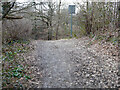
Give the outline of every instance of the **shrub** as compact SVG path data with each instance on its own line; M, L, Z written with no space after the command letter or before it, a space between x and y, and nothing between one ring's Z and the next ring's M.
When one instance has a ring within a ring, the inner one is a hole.
M2 34L3 40L3 42L8 42L12 40L27 39L29 39L32 31L32 24L30 20L26 19L15 19L11 20L3 20L2 25L2 30L3 36Z

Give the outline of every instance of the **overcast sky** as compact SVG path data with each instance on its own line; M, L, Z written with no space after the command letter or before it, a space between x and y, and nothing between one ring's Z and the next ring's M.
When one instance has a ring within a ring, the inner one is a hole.
M81 2L83 0L61 0L63 2L61 3L73 4L73 2ZM31 1L31 2L35 0L18 0L16 1L19 2L24 2ZM36 0L37 1L41 1L39 2L43 1L44 2L48 0ZM52 0L57 2L60 0L54 0ZM53 1L51 0L49 0L51 1Z
M62 2L70 4L73 4L73 2L81 2L86 0L62 0ZM88 1L98 2L111 1L116 2L120 1L120 0L90 0ZM24 2L31 1L31 2L35 0L17 0L17 2ZM42 1L44 1L44 2L49 0L36 0L41 2ZM50 1L54 1L58 2L60 0L50 0Z

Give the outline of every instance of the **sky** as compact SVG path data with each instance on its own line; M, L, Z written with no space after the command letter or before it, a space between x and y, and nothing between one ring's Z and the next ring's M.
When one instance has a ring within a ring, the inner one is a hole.
M69 5L67 6L71 5L74 5L75 2L82 2L82 0L61 0L62 4ZM36 2L41 2L44 1L42 2L49 1L47 0L15 0L18 2L29 2L27 1L31 2L38 1ZM49 0L50 1L54 1L59 3L59 0ZM76 7L76 11L77 13L77 9Z
M84 1L84 2L88 0L62 0L61 0L62 4L71 5L72 5L76 2L82 3ZM59 0L17 0L17 2L26 2L30 1L28 2L32 1L30 2L36 1L40 2L44 1L42 2L48 1L52 1L59 2ZM100 2L104 2L107 1L105 2L109 1L107 2L111 1L116 2L120 1L120 0L89 0L87 1ZM77 7L76 10L77 12Z
M83 0L61 0L61 2L68 4L73 4L73 2L81 2ZM35 0L17 0L17 2L24 2L31 1L31 2ZM44 2L48 0L36 0L39 1L44 1ZM60 0L54 0L52 0L57 2ZM53 1L51 0L49 0L51 1Z
M61 1L69 4L73 4L73 2L81 2L86 0L63 0ZM111 1L116 2L120 1L120 0L88 0L91 1L98 2ZM35 0L17 0L17 2L22 2L33 1ZM47 1L45 0L36 0L39 1ZM57 2L60 0L54 0L52 0ZM51 1L53 1L51 0L49 0Z

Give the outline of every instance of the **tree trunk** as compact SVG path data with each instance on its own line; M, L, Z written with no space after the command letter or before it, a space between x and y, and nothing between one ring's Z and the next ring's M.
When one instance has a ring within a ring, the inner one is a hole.
M88 13L89 15L88 9L89 11L89 2L87 0L86 12L87 10L86 15L86 29L87 35L89 35L91 31L91 28L90 25L91 27L89 17Z
M4 2L2 6L4 9L2 18L5 18L13 7L14 7L15 3L14 1L8 8L7 4L8 6L9 2ZM7 6L7 10L6 8Z
M58 38L58 33L60 20L60 10L61 4L61 0L59 1L58 14L58 20L56 32L56 41Z
M50 20L50 24L48 30L48 40L52 40L52 22Z
M117 3L119 3L118 10L119 14L118 12L119 15L118 20L118 26L120 30L120 2Z

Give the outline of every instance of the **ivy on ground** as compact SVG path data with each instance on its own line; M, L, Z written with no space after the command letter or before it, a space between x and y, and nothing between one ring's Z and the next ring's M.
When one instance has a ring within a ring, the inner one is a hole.
M13 40L6 44L3 44L2 51L2 74L3 82L2 82L3 88L7 87L5 88L23 87L23 85L18 81L22 78L25 78L23 79L27 80L32 78L28 75L26 69L25 71L25 67L27 67L27 65L25 66L22 64L20 63L25 61L24 60L24 59L21 54L25 53L29 50L29 46L28 46L30 42L25 40Z

